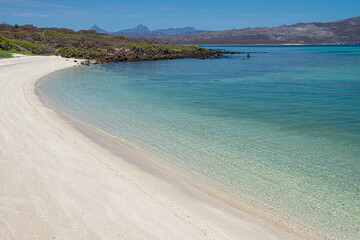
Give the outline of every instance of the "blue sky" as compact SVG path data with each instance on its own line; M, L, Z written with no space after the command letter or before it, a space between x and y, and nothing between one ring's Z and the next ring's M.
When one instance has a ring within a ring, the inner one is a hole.
M223 30L227 29L266 26L270 27L285 24L292 24L300 22L323 21L329 21L353 17L360 15L360 0L304 0L300 1L284 0L215 0L184 0L180 1L150 0L134 0L130 1L112 0L64 0L60 1L50 0L0 0L0 20L13 24L31 24L42 27L63 27L75 29L86 29L95 24L107 30L112 31L133 27L139 24L147 25L151 30L162 28L192 26L198 29L211 30Z

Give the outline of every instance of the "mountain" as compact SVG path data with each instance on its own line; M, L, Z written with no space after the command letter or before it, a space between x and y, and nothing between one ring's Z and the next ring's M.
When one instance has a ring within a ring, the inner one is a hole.
M90 28L88 29L90 30L94 30L99 33L109 33L109 32L100 28L96 25L94 25Z
M162 33L162 34L167 36L171 35L186 34L191 34L203 32L207 32L204 30L196 30L195 28L191 27L186 27L182 28L177 28L159 29L155 30L152 32L157 32Z
M183 34L152 38L162 42L189 44L273 44L360 44L360 16L352 18L323 23L319 22L305 23L300 23L292 25L282 25L278 27L263 27L240 29L220 31L205 32L196 34Z
M177 28L159 29L152 31L150 31L147 27L140 24L134 28L121 30L116 32L109 32L100 28L96 25L92 26L89 30L94 30L99 33L108 33L114 35L119 35L128 37L143 38L152 38L169 36L179 34L195 34L197 33L208 32L204 30L198 30L192 27Z
M114 34L120 34L124 33L127 34L131 34L142 35L150 32L150 31L147 27L142 25L141 23L140 25L139 25L134 28L129 29L121 30L112 34L116 35Z

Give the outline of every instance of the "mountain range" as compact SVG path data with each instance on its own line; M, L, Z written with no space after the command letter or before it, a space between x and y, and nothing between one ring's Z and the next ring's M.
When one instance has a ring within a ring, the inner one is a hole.
M195 28L191 27L177 28L159 29L152 31L147 28L147 27L141 24L133 28L129 29L120 30L116 32L110 32L105 30L101 28L96 25L92 26L89 30L94 30L98 32L99 33L107 33L113 35L119 35L128 37L145 38L163 37L181 34L188 35L200 33L204 32L208 32L205 30L196 30Z
M194 44L232 44L236 45L247 44L302 44L360 44L360 17L355 17L351 18L323 23L320 22L301 23L290 25L283 25L276 27L263 27L240 29L220 31L214 31L188 35L175 35L163 37L151 38L154 40L171 43Z
M117 32L108 32L95 25L89 29L95 30L100 33L107 33L138 38L143 38L163 42L183 44L227 44L240 45L245 44L249 45L254 44L272 44L276 45L281 44L360 44L360 16L346 19L329 22L298 23L291 25L283 25L276 27L261 27L240 29L236 29L220 31L211 31L197 30L192 27L178 28L160 29L151 31L146 27L140 24L136 28L121 30Z

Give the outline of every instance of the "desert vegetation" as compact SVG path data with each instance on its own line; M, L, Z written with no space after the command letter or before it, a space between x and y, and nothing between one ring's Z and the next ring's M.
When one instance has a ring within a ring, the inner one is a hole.
M211 50L195 46L161 43L149 40L132 38L99 33L93 30L85 30L75 31L70 29L60 28L38 28L32 25L16 26L0 25L0 50L7 51L24 52L39 55L59 55L65 57L71 57L95 60L99 62L134 61L182 58L209 58L222 56L223 52L215 50Z

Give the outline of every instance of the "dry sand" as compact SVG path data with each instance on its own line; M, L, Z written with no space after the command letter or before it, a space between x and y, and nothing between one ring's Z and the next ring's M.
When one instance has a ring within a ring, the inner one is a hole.
M51 109L45 106L35 93L35 84L38 79L54 71L77 65L71 60L53 56L49 57L25 57L0 60L0 235L0 239L145 239L257 239L293 239L292 237L272 226L251 216L234 210L192 188L168 173L158 174L161 170L147 171L131 163L131 157L125 160L97 143L76 129Z

